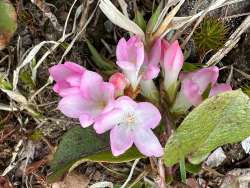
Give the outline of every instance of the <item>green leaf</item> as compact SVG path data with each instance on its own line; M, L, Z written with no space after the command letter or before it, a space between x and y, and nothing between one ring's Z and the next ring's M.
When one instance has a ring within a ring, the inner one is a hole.
M111 62L106 61L98 52L95 47L91 44L89 40L86 40L88 47L92 55L92 59L98 67L99 68L103 70L110 71L115 69L115 68L111 63Z
M201 169L201 165L195 165L190 163L186 163L185 165L186 169L186 171L190 173L195 174L199 173Z
M70 169L70 171L71 171L78 166L83 163L88 161L97 162L117 163L120 163L132 161L139 158L145 158L145 156L140 153L135 147L133 147L128 150L122 155L116 157L110 152L112 151L106 151L100 152L96 154L89 156L84 157L75 162Z
M241 88L243 92L249 96L250 98L250 86L245 86Z
M142 14L139 10L136 10L135 15L135 20L134 20L137 25L145 32L146 30L146 22Z
M206 89L203 93L202 96L203 100L207 99L209 97L209 93L210 93L212 86L210 82L208 86Z
M11 3L7 0L0 0L0 50L4 48L6 48L5 47L16 30L17 26L16 13L14 8Z
M247 138L250 134L250 102L249 97L240 90L236 90L234 91L226 92L206 100L192 111L188 115L181 124L173 135L171 136L166 144L164 158L166 166L170 166L178 162L184 157L189 156L190 161L194 164L198 164L207 157L210 152L218 147L228 143L235 143Z
M195 71L199 69L204 65L196 63L194 64L195 63L190 63L186 62L183 64L182 71L185 72L190 72Z
M147 34L151 34L156 23L163 7L163 1L161 1L157 8L151 17L147 24L146 32Z
M59 145L57 150L51 163L51 168L53 173L49 177L49 181L52 182L56 181L62 177L68 170L74 168L80 164L87 161L104 162L115 163L119 163L127 161L136 160L134 159L145 157L134 148L132 148L122 155L115 158L110 151L109 138L108 134L97 135L92 128L82 128L77 126L71 129L64 135L62 140Z

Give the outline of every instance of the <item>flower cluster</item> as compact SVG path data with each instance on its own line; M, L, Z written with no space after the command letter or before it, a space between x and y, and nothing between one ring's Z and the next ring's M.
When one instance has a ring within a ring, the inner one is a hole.
M110 82L104 82L102 77L96 73L88 70L72 62L65 62L64 64L56 65L49 69L50 74L56 82L54 89L62 98L59 103L58 107L61 112L67 116L73 118L78 118L82 127L87 127L93 124L96 132L100 134L110 130L110 137L111 149L114 156L117 156L123 153L134 144L136 145L140 152L147 156L153 156L158 157L163 154L163 148L151 129L155 128L159 123L161 119L161 115L158 109L153 104L146 102L136 102L127 96L115 97L122 94L128 82L122 73L116 73L110 78Z
M225 91L231 90L230 84L217 84L219 69L216 67L203 68L195 72L185 73L180 73L184 62L183 54L178 42L169 43L163 39L158 39L151 46L146 46L138 36L132 36L127 41L123 38L119 41L116 51L117 62L116 63L122 72L117 72L110 77L109 82L105 82L101 76L95 72L90 71L74 63L70 62L54 66L49 69L50 74L56 82L53 88L62 98L59 103L58 107L61 112L69 117L79 119L81 126L86 127L93 125L96 133L101 134L110 130L110 139L111 149L114 156L121 155L134 144L140 152L147 156L152 156L159 157L163 155L163 149L159 141L152 130L161 122L161 115L156 106L149 102L137 102L134 100L139 92L151 101L155 101L160 100L159 92L153 80L158 76L162 68L162 74L164 78L163 85L172 112L185 113L192 106L196 106L200 104L204 98L204 93L208 93L207 97L213 96ZM125 96L127 90L137 94L133 95ZM181 83L180 92L177 91Z

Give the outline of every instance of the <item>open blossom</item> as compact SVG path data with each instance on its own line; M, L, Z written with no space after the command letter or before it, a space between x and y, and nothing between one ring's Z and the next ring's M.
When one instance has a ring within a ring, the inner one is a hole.
M134 144L138 149L142 153L147 156L153 156L158 157L163 155L163 149L159 141L151 129L154 129L159 123L161 119L160 113L156 107L150 103L144 102L137 103L130 98L126 96L122 96L115 101L112 105L112 110L102 113L97 119L94 125L96 132L100 134L110 130L110 135L111 149L114 156L117 156L122 154Z
M211 97L223 92L232 90L231 86L228 84L220 84L216 83L219 75L219 71L218 67L214 66L213 67L203 68L197 71L181 75L180 78L182 80L182 84L181 89L177 96L175 103L173 107L173 111L180 111L184 112L189 109L192 105L194 106L198 106L203 100L203 94L209 86L211 87L209 95L209 97Z
M85 68L79 65L72 62L66 62L63 64L59 64L52 67L49 70L50 75L51 75L56 82L56 83L53 88L53 90L61 96L63 97L71 94L75 94L79 93L80 81L82 76L85 71Z
M162 46L163 50L163 60L162 64L164 75L164 87L167 92L174 86L177 82L178 77L183 65L184 61L184 59L182 51L177 40L170 44L170 45L165 41Z
M130 83L133 89L136 90L137 87L141 79L140 70L142 65L144 61L144 47L143 43L139 37L137 36L133 36L127 41L123 38L119 40L116 51L117 61L117 65L121 68L123 72L126 76Z
M69 95L64 96L60 101L58 107L61 112L67 116L73 118L78 118L80 122L82 127L87 127L94 123L99 114L103 113L108 107L108 103L114 100L114 87L111 83L103 82L102 77L96 73L91 71L85 70L81 77L80 82L79 89L78 93L73 93ZM93 85L94 82L94 87Z
M114 85L115 91L115 95L118 96L123 95L125 88L129 85L129 81L128 80L125 76L124 74L117 72L112 75L111 76L109 79L109 83L112 83Z

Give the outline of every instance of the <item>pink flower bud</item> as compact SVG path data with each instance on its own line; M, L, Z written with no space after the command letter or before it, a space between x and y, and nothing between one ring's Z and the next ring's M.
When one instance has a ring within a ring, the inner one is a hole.
M126 79L125 75L119 72L114 73L111 77L110 76L109 82L113 84L114 86L116 95L118 96L123 94L125 88L128 86L129 82L127 78Z

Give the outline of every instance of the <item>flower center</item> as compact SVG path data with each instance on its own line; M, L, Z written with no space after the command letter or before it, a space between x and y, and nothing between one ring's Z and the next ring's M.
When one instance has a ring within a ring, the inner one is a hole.
M132 125L135 124L136 119L134 115L132 114L128 114L128 115L126 120L128 125Z

